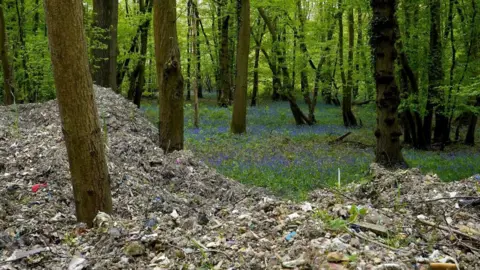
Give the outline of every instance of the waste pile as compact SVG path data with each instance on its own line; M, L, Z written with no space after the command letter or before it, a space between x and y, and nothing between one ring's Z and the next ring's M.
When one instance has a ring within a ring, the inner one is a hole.
M417 169L388 171L375 164L371 165L371 180L340 187L313 191L307 202L294 202L275 197L266 190L243 185L221 175L198 159L188 150L165 155L157 146L157 130L134 105L108 89L94 87L107 151L114 209L112 214L98 213L93 229L76 222L67 158L56 102L0 107L0 269L297 269L434 269L480 269L480 218L479 203L480 175L453 183L444 183L434 175L423 175Z

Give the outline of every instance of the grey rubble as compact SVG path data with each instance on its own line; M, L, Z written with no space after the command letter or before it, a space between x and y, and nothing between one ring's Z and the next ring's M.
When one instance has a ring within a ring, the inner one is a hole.
M100 120L105 133L114 205L113 216L99 214L95 228L88 230L76 223L65 147L63 141L56 101L18 106L18 117L14 106L0 108L0 248L0 269L202 269L278 269L285 268L308 269L412 269L421 263L454 260L464 269L480 269L478 244L466 237L417 223L417 218L457 229L473 237L480 229L478 208L466 207L457 208L457 200L442 200L420 203L419 201L452 196L478 196L478 181L472 178L454 183L443 183L434 175L422 175L417 169L391 172L372 164L373 182L346 186L341 194L322 189L311 193L310 204L282 200L273 196L263 189L244 186L217 173L197 159L188 150L165 155L156 145L157 131L132 104L107 89L95 87ZM333 219L349 219L351 205L368 208L368 214L357 221L382 226L391 233L386 237L367 230L333 231L315 213L326 210ZM31 186L40 183L48 183L46 187L33 194Z

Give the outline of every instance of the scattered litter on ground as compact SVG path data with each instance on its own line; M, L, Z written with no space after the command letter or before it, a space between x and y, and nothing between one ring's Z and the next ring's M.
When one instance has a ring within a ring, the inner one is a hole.
M476 176L454 183L443 183L434 175L423 175L417 169L388 171L374 164L371 168L373 177L371 182L351 184L339 190L322 189L312 192L309 202L297 203L276 198L263 189L247 187L216 173L187 150L165 155L156 145L157 131L132 104L109 90L96 87L96 96L107 149L114 207L112 215L98 213L94 229L76 223L66 150L63 142L57 106L54 101L41 104L19 105L17 115L13 106L0 108L0 259L0 269L247 269L425 269L429 266L436 269L480 269L480 219L478 201L480 184Z

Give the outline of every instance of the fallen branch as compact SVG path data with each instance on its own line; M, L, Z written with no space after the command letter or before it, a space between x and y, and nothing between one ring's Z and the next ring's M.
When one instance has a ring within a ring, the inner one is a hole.
M355 236L364 240L375 244L390 250L395 252L398 253L407 253L406 251L399 249L397 249L387 245L380 242L366 237L354 231L351 231Z
M432 227L440 229L447 232L453 232L458 235L462 236L471 240L475 241L475 243L480 243L480 238L474 237L455 229L445 226L436 224L432 222L425 221L417 218L417 222Z
M352 134L352 132L348 132L343 135L328 143L332 144L337 143L341 141L347 137Z
M368 104L374 100L366 100L364 101L355 101L351 104L354 105L355 105L359 106Z

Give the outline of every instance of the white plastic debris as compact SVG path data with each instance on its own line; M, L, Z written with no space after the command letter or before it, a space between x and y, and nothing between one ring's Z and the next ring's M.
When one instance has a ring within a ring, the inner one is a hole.
M73 257L68 267L68 270L81 270L87 267L88 266L88 262L86 259L79 257Z

